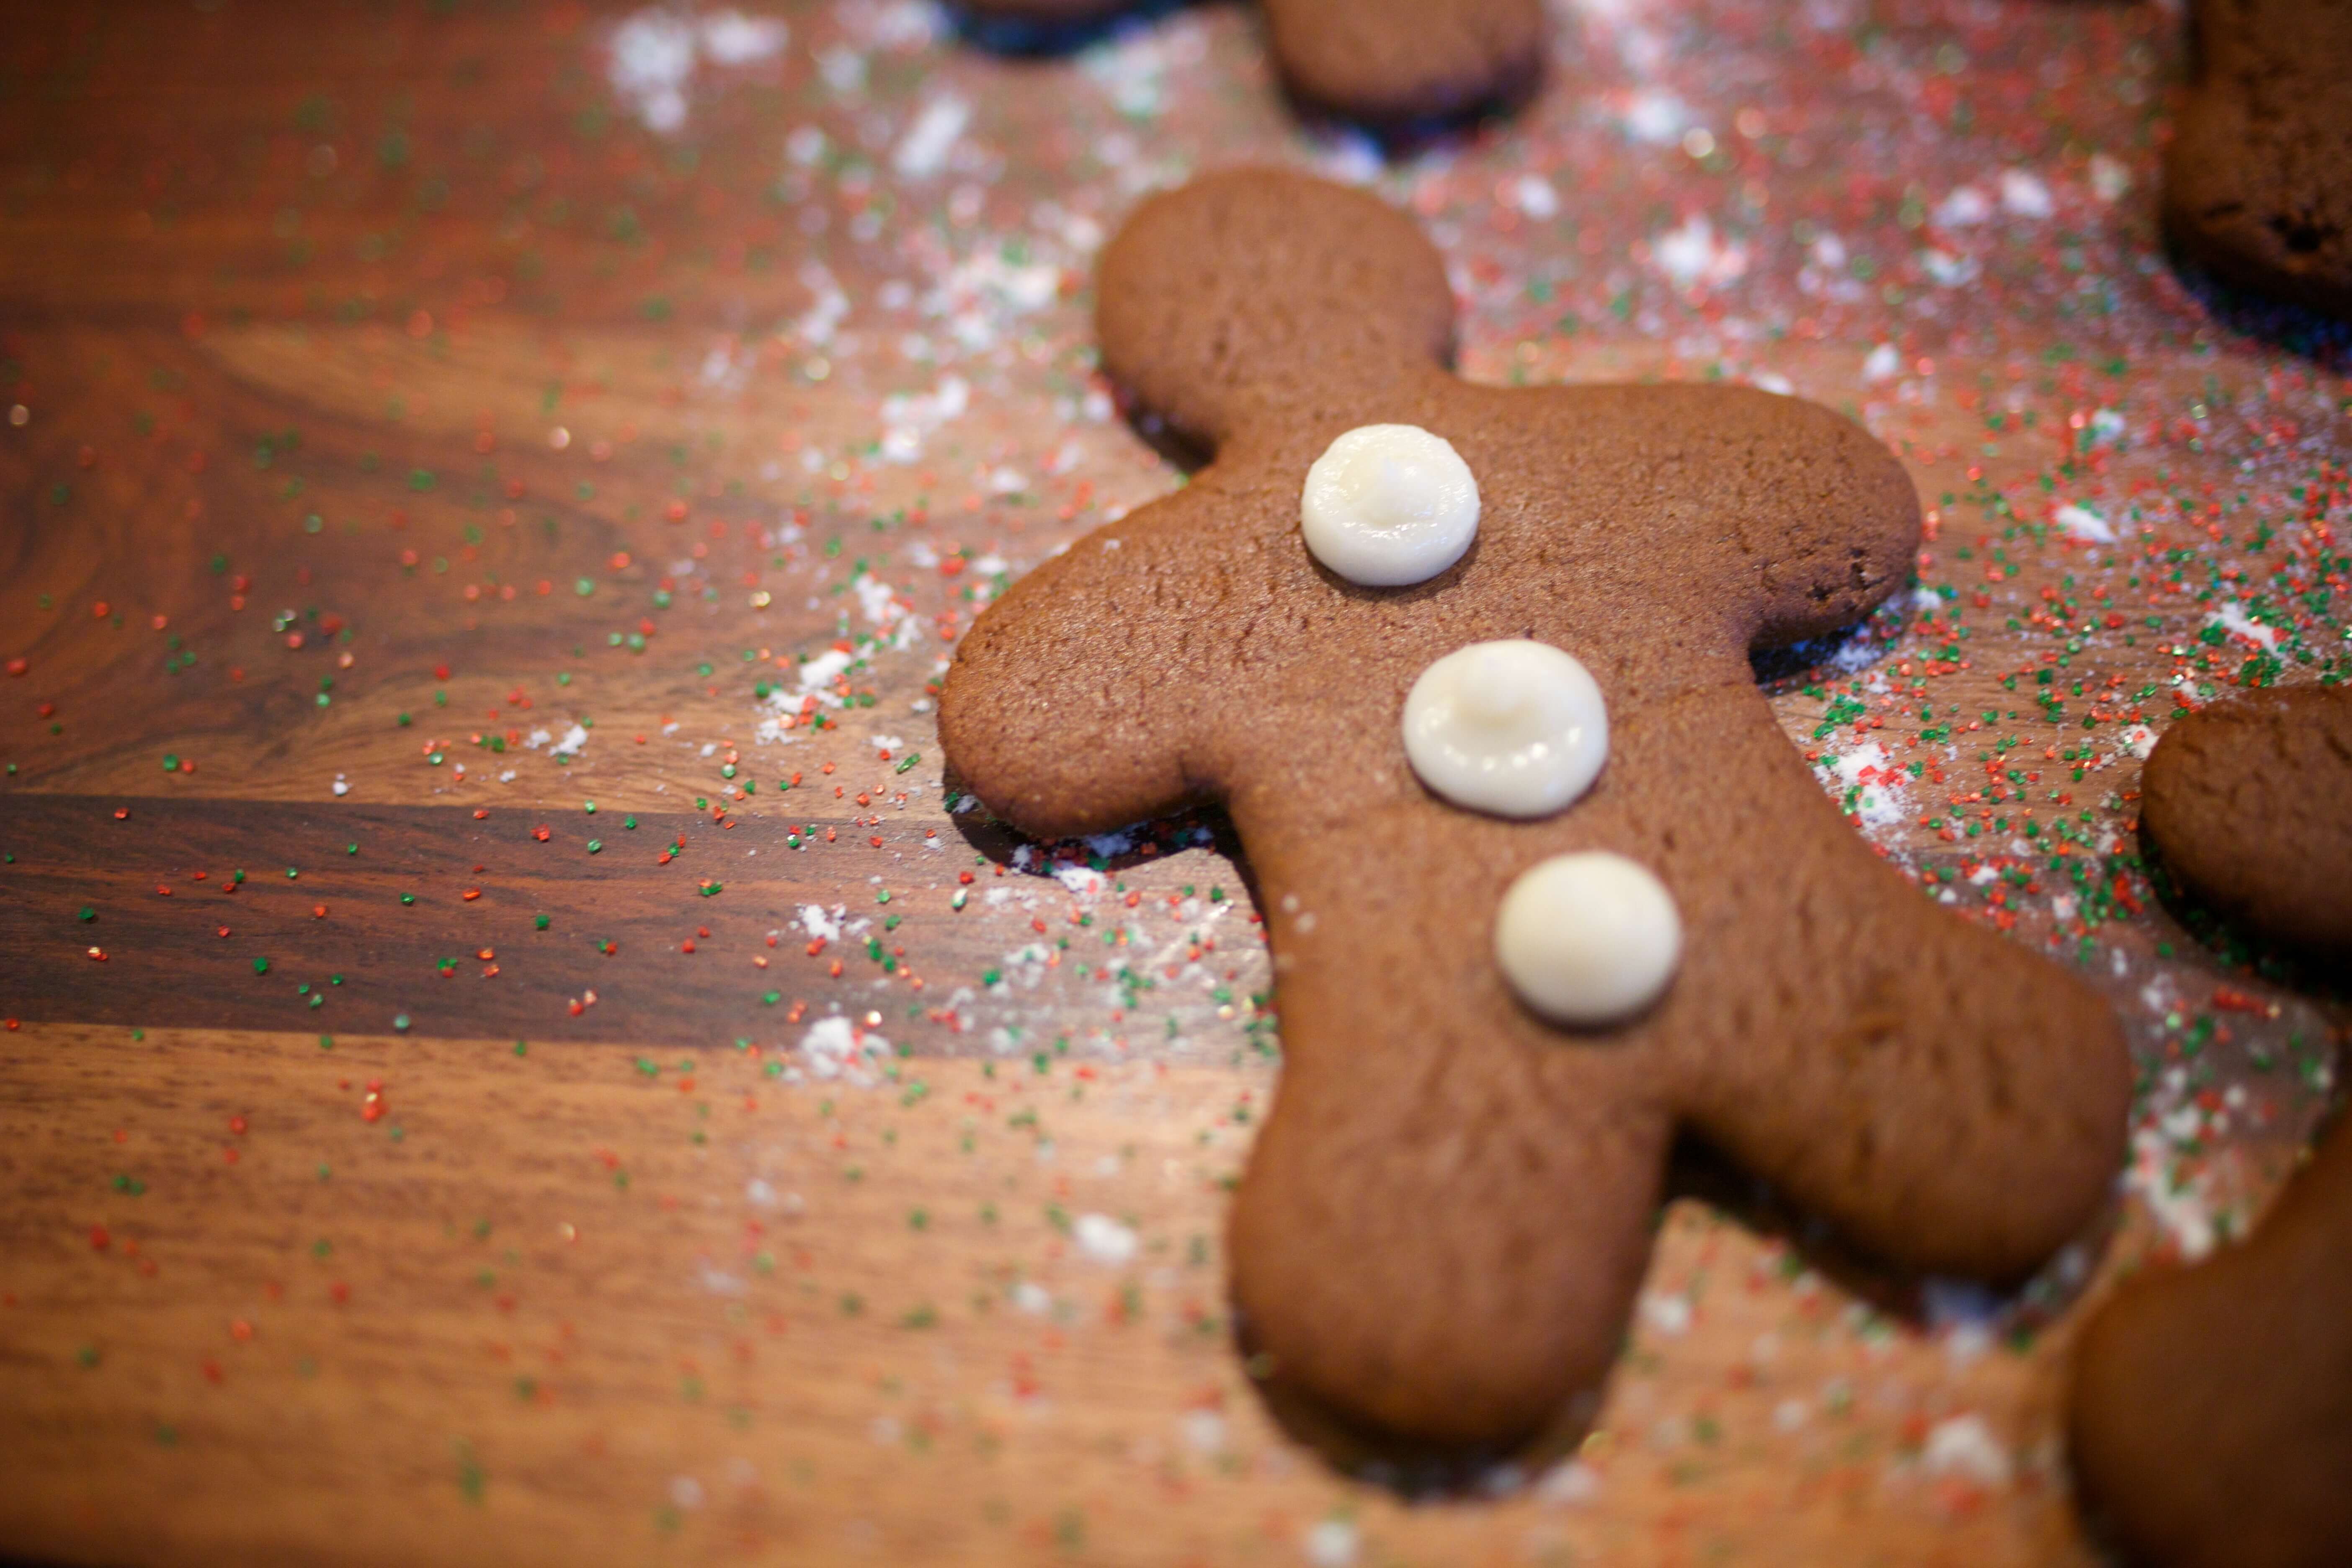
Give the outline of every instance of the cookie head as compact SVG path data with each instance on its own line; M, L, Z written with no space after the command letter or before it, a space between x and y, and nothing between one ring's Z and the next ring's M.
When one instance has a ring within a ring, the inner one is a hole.
M1248 423L1243 410L1295 409L1299 397L1391 380L1409 369L1444 363L1450 349L1455 308L1441 259L1410 219L1374 197L1296 174L1246 169L1208 177L1144 203L1106 248L1101 260L1096 318L1107 372L1115 381L1190 438L1213 448Z

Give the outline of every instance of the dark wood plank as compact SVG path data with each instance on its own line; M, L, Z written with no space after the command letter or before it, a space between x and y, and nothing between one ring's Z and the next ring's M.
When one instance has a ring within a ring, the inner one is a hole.
M776 1042L806 1018L846 1011L925 1054L953 1048L969 1026L976 951L961 913L974 894L1003 897L1012 837L990 826L962 832L958 818L818 811L821 778L779 797L771 780L755 807L725 816L575 808L569 812L21 795L8 799L0 826L0 1011L14 1017L144 1025L715 1045ZM1158 906L1188 869L1159 861L1160 844L1195 836L1184 823L1099 866ZM1012 879L1026 903L1045 895L1066 931L1103 935L1039 865ZM1213 1003L1196 992L1169 996L1154 1015L1214 1027Z

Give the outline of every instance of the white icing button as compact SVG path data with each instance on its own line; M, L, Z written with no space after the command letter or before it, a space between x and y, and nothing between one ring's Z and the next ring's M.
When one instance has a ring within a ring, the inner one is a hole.
M1434 661L1415 681L1403 708L1403 741L1412 769L1430 789L1457 805L1506 816L1533 818L1558 812L1583 795L1607 757L1608 730L1605 704L1599 688L1580 660L1556 647L1529 639L1477 642Z
M1359 427L1338 437L1308 470L1302 496L1302 529L1307 547L1318 561L1349 582L1370 586L1396 586L1420 583L1441 573L1460 558L1475 535L1479 515L1478 486L1467 465L1446 440L1415 426L1376 425Z
M1673 897L1654 875L1634 861L1604 850L1554 856L1519 876L1502 900L1496 929L1496 958L1516 992L1531 1009L1556 1023L1593 1026L1620 1021L1643 1009L1663 992L1677 966L1682 941L1681 922Z

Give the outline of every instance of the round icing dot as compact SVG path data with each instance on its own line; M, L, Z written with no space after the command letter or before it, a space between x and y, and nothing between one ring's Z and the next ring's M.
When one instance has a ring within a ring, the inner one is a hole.
M1629 858L1603 850L1554 856L1520 875L1502 900L1496 929L1496 958L1517 994L1532 1010L1555 1022L1573 1026L1601 1026L1624 1019L1646 1007L1663 992L1678 964L1683 930L1673 896L1652 872Z
M1559 811L1581 795L1600 772L1608 752L1608 727L1604 698L1584 665L1564 650L1529 639L1508 639L1475 643L1433 662L1416 680L1403 706L1403 741L1412 767L1429 789L1460 805L1511 817L1538 817Z
M1399 586L1425 581L1458 561L1475 533L1480 507L1476 482L1465 462L1446 440L1415 426L1375 425L1355 428L1337 437L1308 469L1302 497L1302 529L1307 547L1318 561L1349 581L1369 586Z

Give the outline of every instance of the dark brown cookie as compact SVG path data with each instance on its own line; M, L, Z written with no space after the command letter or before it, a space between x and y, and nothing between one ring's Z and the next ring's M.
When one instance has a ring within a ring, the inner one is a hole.
M1920 523L1904 469L1862 429L1813 405L1750 390L1676 384L1506 390L1462 383L1445 366L1454 306L1439 258L1409 220L1370 196L1289 174L1249 170L1210 177L1142 205L1102 257L1097 322L1109 373L1217 456L1183 489L1087 537L1016 584L965 637L946 681L940 728L951 764L987 805L1034 835L1099 832L1195 801L1223 804L1252 858L1276 953L1285 1075L1232 1213L1233 1292L1247 1332L1282 1383L1365 1425L1427 1439L1491 1447L1583 1421L1622 1341L1673 1134L1686 1125L1886 1259L1915 1268L2005 1279L2031 1271L2101 1208L2122 1152L2129 1073L2118 1026L2093 992L2043 960L1938 910L1871 854L1806 772L1755 686L1748 653L1849 625L1905 582ZM1542 820L1505 820L1447 805L1418 782L1400 733L1406 692L1432 661L1479 640L1524 637L1561 647L1586 664L1608 703L1609 755L1589 795ZM1520 873L1559 853L1598 847L1638 859L1672 892L1685 931L1679 971L1657 1005L1615 1029L1570 1033L1522 1006L1496 961L1496 905ZM1412 587L1362 588L1322 567L1301 540L1301 491L1309 465L1344 431L1407 422L1450 440L1475 475L1483 508L1467 553Z
M2352 689L2318 687L2252 691L2180 720L2165 733L2146 763L2142 826L2165 861L2191 892L2244 928L2340 968L2352 963Z
M2339 1568L2352 1562L2352 1119L2346 1120L2291 1183L2250 1239L2192 1268L2166 1270L2126 1285L2086 1326L2079 1350L2070 1415L2073 1462L2082 1490L2137 1561L2171 1568Z
M1288 88L1302 102L1368 124L1383 126L1451 117L1523 96L1540 78L1548 31L1542 0L1265 0L1266 26L1273 57ZM1134 7L1134 0L961 0L962 8L982 20L1058 26L1102 21Z
M2352 5L2338 0L2195 0L2193 6L2193 82L2167 158L2164 216L2168 232L2182 253L2217 274L2253 290L2352 318Z

